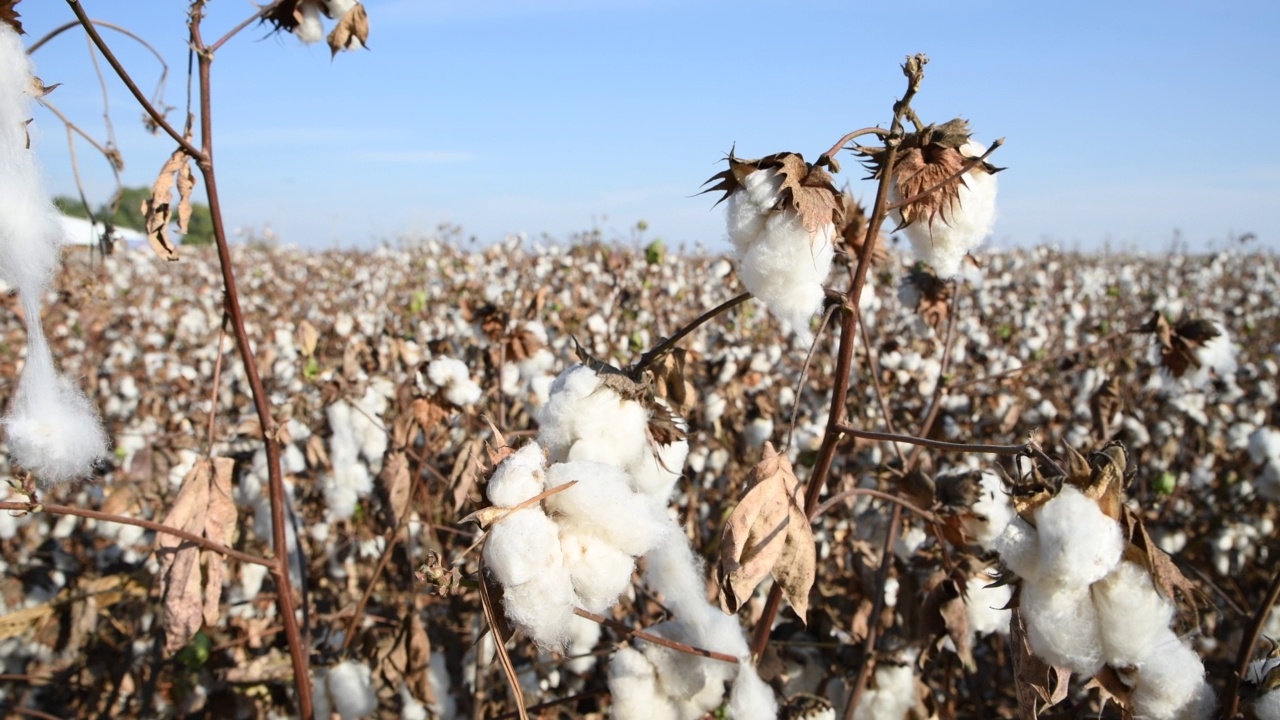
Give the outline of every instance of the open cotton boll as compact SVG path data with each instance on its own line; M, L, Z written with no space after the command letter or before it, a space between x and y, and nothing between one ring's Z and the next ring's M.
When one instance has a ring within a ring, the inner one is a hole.
M1041 576L1040 543L1036 529L1020 517L1014 517L1001 534L991 541L990 549L996 552L1008 568L1029 581L1037 581Z
M1118 564L1126 544L1118 523L1103 513L1097 503L1085 496L1075 486L1065 485L1057 495L1035 511L1040 547L1040 567L1046 582L1072 587L1084 587L1105 577Z
M970 630L975 633L983 635L993 633L1007 634L1011 614L1007 607L1012 595L1012 588L1009 584L993 586L994 578L988 576L970 577L966 584L967 595L966 600L966 614Z
M979 482L979 497L972 507L973 516L966 516L963 521L964 530L976 543L985 548L990 548L991 543L1002 534L1014 517L1012 502L1004 489L1000 476L993 472L984 471Z
M910 653L900 662L883 662L877 665L874 674L875 687L867 690L854 715L856 720L902 720L915 705L917 700L916 678L914 668L914 653Z
M907 226L905 231L917 256L931 265L939 277L944 279L953 277L959 273L964 256L983 241L991 233L996 215L997 179L993 173L969 171L962 176L957 195L933 220L922 219ZM970 140L960 147L960 154L969 158L981 156L987 149L983 144ZM902 201L895 182L891 196L893 202ZM894 218L901 222L901 215L895 210Z
M13 28L0 22L0 96L0 278L34 301L47 284L58 261L59 248L66 241L59 214L45 190L35 151L31 149L28 122L33 116L31 94L33 67L21 39ZM28 324L37 325L40 317L28 315Z
M616 720L679 720L674 702L659 687L655 668L642 653L624 645L616 651L608 667L608 685L612 701L611 715Z
M460 407L464 407L475 403L483 396L483 390L472 380L468 367L461 361L447 356L431 360L427 368L427 378L440 389L445 399L451 403Z
M563 371L552 384L550 396L538 415L539 429L538 441L547 451L552 463L570 460L594 460L624 467L636 465L649 447L647 435L648 414L639 403L623 399L616 391L602 386L599 376L588 367L578 364Z
M656 671L660 687L674 702L678 710L678 716L685 720L694 720L713 710L721 704L726 684L734 673L735 665L675 651L656 645L646 644L642 651ZM682 643L705 648L706 638L694 627L682 620L659 623L647 629L651 633Z
M1191 647L1176 641L1149 656L1138 668L1137 678L1131 698L1133 710L1136 716L1153 720L1170 720L1186 717L1185 710L1192 705L1205 682L1205 672L1201 659Z
M95 464L107 454L107 438L95 409L86 396L67 378L59 376L52 366L52 359L39 327L34 325L30 332L28 358L8 414L3 420L10 456L15 463L33 473L39 487L48 487L91 475Z
M686 438L664 445L651 445L648 452L642 454L636 464L628 468L634 490L654 500L664 503L669 499L676 484L683 475L682 471L689 454L689 444ZM677 425L686 430L683 419L677 417Z
M573 611L576 599L568 569L562 563L532 581L521 585L505 587L503 603L507 617L518 627L525 631L540 648L558 651L564 647L570 636L569 628L575 615Z
M1037 583L1025 583L1022 589L1021 608L1027 623L1027 636L1031 651L1050 664L1069 668L1074 672L1088 676L1096 674L1103 665L1099 620L1087 586L1053 586Z
M1125 561L1093 588L1093 597L1099 620L1100 634L1104 651L1104 661L1116 667L1139 665L1151 654L1159 652L1171 642L1179 642L1170 627L1175 611L1173 604L1157 592L1147 571L1136 563Z
M579 607L593 613L602 613L614 605L621 594L630 584L635 565L634 557L613 546L591 531L578 527L562 531L560 535L561 546Z
M358 0L324 0L328 16L332 18L338 19L342 17L351 9L359 4Z
M1272 427L1262 427L1251 433L1248 438L1248 452L1250 459L1254 464L1261 465L1272 463L1280 464L1280 430Z
M1255 716L1260 720L1280 720L1280 690L1272 690L1262 695L1253 702L1252 707Z
M772 168L749 173L741 182L741 189L729 195L726 201L726 218L727 232L739 254L743 253L747 247L756 241L765 227L765 218L778 205L782 179L777 168Z
M343 720L356 720L373 714L377 708L377 698L372 682L372 671L367 665L352 660L348 660L331 667L326 674L326 685L332 710L340 715Z
M300 3L297 8L301 14L298 24L294 29L294 33L303 43L314 44L324 39L325 35L319 6L312 3Z
M666 507L632 491L627 473L608 464L588 461L575 461L551 466L546 475L547 490L571 481L578 481L573 487L550 496L544 502L548 511L565 517L558 518L562 526L589 528L603 541L633 557L641 556L650 550L664 533L672 530Z
M740 670L735 679L730 694L727 717L744 720L772 720L778 717L777 699L772 689L760 677L749 664L751 659L747 656L739 657L740 663L747 663L745 670Z
M1196 355L1201 364L1198 375L1202 374L1207 376L1197 382L1193 379L1193 383L1197 386L1203 386L1208 379L1207 373L1210 369L1219 377L1227 377L1235 374L1238 368L1236 348L1226 328L1220 322L1214 322L1213 325L1218 334L1201 345L1196 351Z
M500 507L514 507L522 502L543 492L545 479L546 461L542 448L535 442L530 442L500 463L494 471L486 486L486 495L493 504Z
M595 666L597 658L592 652L598 642L602 632L602 626L594 621L575 615L569 626L569 640L567 651L569 658L566 663L568 670L574 673L583 674L588 672Z
M483 556L486 565L493 577L505 586L512 586L525 584L542 574L550 573L557 568L563 569L564 561L559 540L559 529L555 522L546 516L539 507L535 506L511 512L490 528L485 541Z

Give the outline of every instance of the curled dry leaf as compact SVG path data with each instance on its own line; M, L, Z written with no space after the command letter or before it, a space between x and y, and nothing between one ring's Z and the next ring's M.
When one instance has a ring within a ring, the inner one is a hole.
M865 209L846 191L839 193L838 199L841 205L842 224L837 228L846 250L853 259L859 256L866 241L869 219ZM881 263L889 257L886 247L886 240L882 232L876 232L875 245L871 252L870 260L873 265Z
M1109 436L1112 422L1123 405L1119 383L1115 377L1108 377L1091 396L1089 403L1092 422L1096 437L1105 438Z
M653 379L653 392L656 397L664 399L676 414L687 417L694 406L697 396L696 388L686 377L686 365L687 351L682 348L675 348L657 359L647 368Z
M316 328L304 318L298 325L296 329L296 339L300 347L301 352L304 358L309 358L313 356L319 340L319 334Z
M195 186L196 180L190 165L190 158L182 147L174 151L161 169L153 184L150 197L145 198L141 206L145 219L147 237L153 249L165 260L175 261L179 258L170 236L169 225L173 218L172 207L172 192L176 185L179 195L177 219L180 231L186 233L191 212L191 193ZM191 137L191 122L189 117L185 138L189 141Z
M342 50L354 50L357 44L367 50L367 40L369 32L369 25L366 11L362 3L355 3L338 22L328 36L327 41L333 57Z
M1201 365L1197 352L1204 344L1218 336L1220 332L1212 321L1201 319L1186 320L1173 327L1158 310L1149 321L1135 331L1154 334L1159 349L1161 365L1175 378L1181 377L1190 369L1198 369Z
M221 555L200 548L174 536L161 533L157 535L160 587L164 608L162 623L166 639L166 652L171 655L185 647L204 622L217 622L225 560ZM231 497L231 478L234 461L228 458L218 458L212 461L205 459L199 460L184 479L181 489L163 523L225 545L236 526L237 513Z
M388 454L382 470L378 476L388 500L388 508L392 516L388 521L389 526L396 527L407 514L410 500L411 482L411 476L408 460L405 451L394 451Z
M801 619L806 619L809 592L815 577L816 554L810 522L799 504L799 483L788 459L776 453L771 444L765 443L763 459L753 469L751 487L729 517L723 532L717 574L721 590L721 604L730 613L736 612L767 575L772 575Z
M7 24L13 28L19 34L25 34L16 9L18 0L0 0L0 22Z
M781 181L777 211L794 210L812 237L822 225L832 223L839 227L843 224L844 205L830 175L822 168L806 162L801 154L789 152L778 153L755 160L745 160L734 157L732 150L728 158L729 168L711 177L704 184L717 183L702 193L719 191L724 193L717 204L742 188L746 177L755 171L776 169Z
M918 299L915 310L930 326L936 329L942 326L948 318L952 292L951 284L941 279L933 271L923 268L916 268L909 273L906 282L915 289Z

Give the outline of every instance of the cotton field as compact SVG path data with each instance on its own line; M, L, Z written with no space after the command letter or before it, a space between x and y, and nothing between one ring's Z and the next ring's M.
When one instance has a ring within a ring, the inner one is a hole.
M515 709L482 610L474 575L482 559L506 593L507 645L527 707L562 700L541 716L646 717L761 716L761 707L844 706L868 628L877 627L876 665L857 718L1014 716L1017 706L1009 648L1008 587L987 588L1006 565L1029 582L1049 566L1017 549L1016 524L1001 477L1019 475L1009 458L926 449L927 494L896 476L906 445L859 439L842 445L827 494L876 489L924 505L929 514L902 513L883 583L877 582L891 506L862 491L835 500L813 524L818 566L805 626L785 610L755 671L668 651L572 614L574 606L695 646L706 645L748 662L745 635L763 608L762 589L734 616L721 614L697 562L661 560L696 552L712 565L723 524L768 443L789 459L803 484L823 433L834 360L830 334L822 336L802 381L806 347L753 300L696 330L685 342L687 444L652 468L600 463L637 437L593 407L609 397L587 369L555 379L576 363L575 342L595 358L622 368L695 316L742 291L724 257L704 251L654 256L608 244L545 245L514 238L484 250L433 238L363 253L235 247L248 329L276 415L289 501L290 564L309 632L315 706L341 717L492 717ZM1089 622L1126 625L1114 609L1145 601L1161 621L1147 632L1176 648L1201 683L1179 691L1210 700L1224 689L1241 635L1270 581L1280 472L1277 396L1280 264L1273 255L1233 251L1201 256L1082 255L1041 249L987 255L948 293L922 282L909 257L893 254L873 268L861 311L872 342L856 352L848 425L915 434L937 388L942 402L930 437L962 443L1019 444L1034 434L1055 459L1120 441L1127 452L1126 504L1200 592L1198 616L1177 615L1168 599L1117 598ZM174 656L163 660L154 534L136 527L43 512L0 514L1 702L59 715L287 717L293 686L269 574L259 565L230 560L216 613ZM234 549L269 553L271 526L260 428L231 336L222 332L222 295L214 255L188 249L176 264L131 249L106 257L72 253L42 300L51 353L100 410L112 452L93 481L53 488L44 501L160 521L201 456L233 457ZM1063 590L1023 590L1033 651L1085 674L1114 657L1145 657L1145 644L1045 636L1036 620L1077 589L1142 581L1114 550L1062 547ZM1151 317L1204 319L1219 331L1179 378L1163 367ZM585 485L544 499L550 516L516 512L478 552L479 527L461 518L483 507L511 507L568 479L603 474L617 487L593 500ZM942 559L951 479L978 470L980 495L961 524L980 545L998 550ZM19 299L9 292L0 355L6 406L28 355ZM1083 676L1047 716L1116 714ZM1038 511L1041 542L1073 542L1069 492ZM501 553L513 532L546 532L554 562ZM1160 718L1191 701L1124 676ZM963 613L936 618L943 568L960 582ZM488 484L496 430L515 451ZM835 286L847 283L848 257L836 254ZM567 563L564 587L552 582L547 563ZM1280 638L1280 614L1263 632ZM1280 704L1268 695L1257 712Z

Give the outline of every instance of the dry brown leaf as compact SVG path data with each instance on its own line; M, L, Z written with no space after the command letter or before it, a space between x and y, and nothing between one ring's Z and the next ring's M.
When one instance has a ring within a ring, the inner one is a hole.
M367 49L367 40L369 32L369 25L366 11L362 3L355 3L338 22L328 36L327 40L331 51L331 57L343 50L353 50L358 42L360 47Z
M1097 437L1103 439L1109 437L1111 425L1116 415L1121 409L1123 404L1120 394L1119 382L1113 377L1107 377L1090 397L1089 404L1093 428Z
M799 484L788 458L776 453L771 444L765 443L763 459L753 468L751 487L727 519L722 538L717 573L721 590L721 604L728 612L735 613L767 575L772 575L801 619L806 619L809 592L814 580L816 554L810 523L798 503Z
M203 621L203 598L200 565L200 548L169 534L157 533L157 553L159 562L160 592L163 598L164 611L162 621L166 639L166 654L171 656L183 648L200 628ZM212 464L203 458L189 471L173 504L163 521L165 525L196 534L204 532L209 502L210 480L212 476Z
M17 12L16 7L18 0L0 0L0 21L11 26L18 34L25 34Z
M232 495L232 479L235 462L232 458L219 457L213 459L213 472L208 493L208 505L203 532L205 537L223 545L230 545L237 526L238 514ZM202 549L201 553L205 570L203 615L206 625L214 626L220 617L220 601L226 562L226 558L218 553Z
M1066 482L1077 487L1085 496L1097 502L1103 513L1119 522L1123 508L1125 476L1127 464L1127 454L1123 446L1117 442L1111 442L1102 450L1091 454L1087 460L1072 448L1068 447L1068 475Z
M298 325L296 329L296 337L301 349L301 353L305 359L313 356L319 339L319 333L313 325L304 319Z
M697 392L693 384L686 379L686 367L687 351L682 348L675 348L657 359L647 368L653 377L654 396L664 399L675 413L687 418L697 399Z
M172 192L176 185L179 192L178 219L180 230L185 232L191 211L191 193L195 185L195 178L190 166L189 157L184 149L179 146L166 161L153 184L150 197L144 199L140 209L145 216L146 232L152 248L165 260L176 261L179 257L170 237L169 224L173 218L172 207ZM191 141L191 120L189 117L185 136L186 140Z
M740 189L746 177L756 171L776 169L781 180L777 210L794 210L812 237L825 223L842 227L844 205L830 175L824 169L805 162L801 154L788 152L778 153L755 160L745 160L735 157L731 149L728 159L729 168L713 176L703 184L717 183L701 192L724 192L717 204Z
M384 642L378 653L377 670L382 676L387 687L395 688L405 686L414 698L426 705L434 704L435 700L429 673L431 646L420 612L415 609L407 614L398 633L388 637L389 642Z
M407 513L410 499L411 477L407 455L402 451L394 451L388 454L379 478L388 499L388 505L392 515L388 522L392 527L396 526Z
M842 216L842 224L839 228L839 234L852 258L858 257L866 240L869 218L863 207L846 191L839 193L838 199L841 204ZM871 251L870 261L873 265L884 262L888 257L885 238L882 232L876 232L875 245Z
M930 326L936 329L942 326L949 316L949 308L952 295L951 284L942 280L930 270L918 268L909 273L906 283L915 287L919 297L915 310Z
M1050 666L1032 652L1027 641L1025 621L1019 607L1013 607L1010 620L1010 644L1012 648L1015 689L1018 701L1018 716L1020 720L1035 720L1043 709L1049 708L1065 699L1069 685L1070 671L1063 668Z
M331 468L331 463L323 439L317 435L313 435L307 439L305 446L305 454L309 465L314 468Z
M270 8L267 14L263 16L262 21L271 23L275 32L282 31L292 33L302 20L301 6L309 2L321 5L318 0L282 0Z

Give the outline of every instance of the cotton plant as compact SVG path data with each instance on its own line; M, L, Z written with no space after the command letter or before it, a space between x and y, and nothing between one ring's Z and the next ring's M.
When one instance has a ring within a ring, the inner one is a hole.
M97 462L106 457L108 440L94 406L74 380L58 373L41 322L42 298L49 291L62 244L66 241L59 215L45 191L39 166L31 146L30 124L33 97L42 94L43 84L38 80L18 34L8 23L0 23L0 279L18 290L27 327L28 349L22 373L3 424L11 460L31 473L36 487L47 488L91 475Z
M479 385L473 380L466 364L459 360L449 357L440 357L430 361L427 366L427 378L439 391L444 399L459 407L469 406L479 401L483 393Z
M964 257L990 235L996 218L997 168L980 159L987 151L987 147L974 140L967 121L958 118L939 125L929 125L905 136L898 147L896 162L892 170L889 200L893 203L907 202L892 213L910 240L917 258L928 263L940 278L951 278L959 275ZM888 150L881 149L867 152L875 178L884 172Z
M756 160L742 160L730 153L728 169L707 181L718 183L706 192L721 191L726 205L727 234L733 245L739 274L745 287L791 329L801 343L812 343L811 321L822 306L825 294L823 284L829 273L838 236L837 225L842 224L844 205L827 171L807 162L797 153L779 153Z
M493 507L484 512L495 519L489 527L482 556L489 573L503 588L503 607L509 620L543 648L564 648L574 639L575 607L594 613L605 613L631 585L638 557L647 558L646 584L662 595L677 618L653 631L741 658L739 665L687 656L674 657L664 649L626 648L616 654L610 676L622 678L614 709L616 717L659 717L669 709L673 718L695 718L720 705L727 683L733 682L730 705L743 711L733 717L773 717L777 710L773 695L751 668L745 636L736 619L706 602L704 570L666 506L689 453L682 420L639 384L611 368L590 360L565 370L553 383L548 400L539 413L539 432L535 440L506 456L494 469L485 491Z
M1124 703L1135 716L1157 720L1180 718L1212 718L1218 702L1205 677L1205 667L1195 650L1171 628L1177 611L1171 596L1185 581L1156 547L1150 547L1139 520L1123 506L1122 489L1127 453L1116 443L1086 459L1074 454L1062 486L1032 485L1014 488L1011 509L995 509L992 493L980 491L975 507L985 505L983 512L973 512L972 533L1018 577L1021 587L1018 603L1030 651L1048 663L1084 676L1096 676L1109 667L1125 696Z

